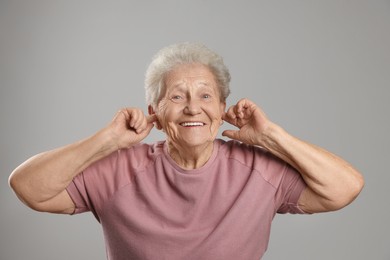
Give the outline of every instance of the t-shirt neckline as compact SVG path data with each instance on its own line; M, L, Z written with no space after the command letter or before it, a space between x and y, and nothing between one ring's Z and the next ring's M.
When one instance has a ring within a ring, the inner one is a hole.
M211 155L207 162L202 166L198 168L187 170L189 169L184 169L177 164L171 157L168 152L168 146L167 141L164 141L163 149L165 158L166 158L169 163L179 172L186 175L200 174L210 168L214 161L217 156L219 148L219 142L216 140L214 140L213 145L213 150Z

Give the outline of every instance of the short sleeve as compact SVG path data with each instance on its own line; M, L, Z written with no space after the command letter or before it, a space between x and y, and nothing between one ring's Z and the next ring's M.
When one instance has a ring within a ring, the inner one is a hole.
M276 191L275 202L277 207L276 209L277 213L286 214L284 213L299 214L308 214L299 208L298 201L301 194L306 187L307 186L302 177L294 168L286 164L284 170L283 175L280 181L277 192Z
M73 214L77 214L85 212L90 211L90 201L88 200L88 196L84 183L84 177L82 172L78 176L73 179L66 189L69 195L73 201L75 205L75 210Z
M95 162L89 166L82 172L73 179L66 189L68 193L75 205L75 210L73 214L76 214L91 211L99 221L99 216L102 212L104 205L111 197L117 191L121 188L132 182L135 173L144 167L149 162L148 158L149 146L145 144L141 144L128 149L119 150Z
M232 141L228 143L232 144L231 156L245 165L249 165L255 169L268 184L273 187L274 210L277 213L307 214L299 208L298 201L302 192L307 186L302 177L297 170L281 159L261 147L255 146L251 146Z
M124 168L123 172L118 170L118 164L119 153L115 152L110 155L92 164L73 179L66 189L68 193L75 205L75 210L73 214L77 214L89 211L93 213L99 221L99 213L103 203L108 200L110 196L114 193L117 188L119 183L124 183L125 181L123 177L126 172L126 167L119 167L119 168Z

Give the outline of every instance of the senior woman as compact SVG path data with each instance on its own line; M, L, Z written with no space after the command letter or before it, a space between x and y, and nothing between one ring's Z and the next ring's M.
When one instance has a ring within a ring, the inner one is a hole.
M92 136L74 144L34 156L14 170L10 178L10 184L20 199L28 206L39 211L70 214L92 211L103 228L108 259L260 259L264 253L269 240L271 221L276 213L313 213L337 210L349 204L359 193L363 186L362 176L348 163L325 150L297 139L269 120L260 108L249 99L242 99L226 110L226 99L229 94L230 75L220 56L200 44L184 43L163 48L154 58L147 71L145 83L149 115L145 115L139 108L124 108L117 113L110 124ZM148 135L154 126L166 134L166 140L152 144L140 143ZM219 128L224 120L237 128L223 131L222 135L233 140L227 141L216 139Z

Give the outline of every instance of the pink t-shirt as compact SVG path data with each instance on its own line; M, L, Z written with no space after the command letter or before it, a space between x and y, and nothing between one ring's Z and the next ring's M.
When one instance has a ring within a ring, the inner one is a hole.
M114 260L125 259L158 259L215 260L260 259L266 250L268 244L272 219L276 213L305 213L296 205L300 195L306 186L300 175L290 166L258 147L250 146L234 141L215 140L212 156L206 164L200 168L192 170L184 170L177 165L167 153L167 143L159 142L152 145L140 144L129 149L116 152L92 165L74 179L67 189L76 206L75 214L91 210L103 228L108 259Z

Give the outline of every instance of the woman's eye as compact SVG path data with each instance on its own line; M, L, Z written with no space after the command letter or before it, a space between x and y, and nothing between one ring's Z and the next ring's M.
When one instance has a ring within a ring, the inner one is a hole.
M172 101L177 102L181 102L183 99L183 97L179 95L173 95L171 98Z
M205 99L209 99L211 96L208 94L204 94L203 97Z

